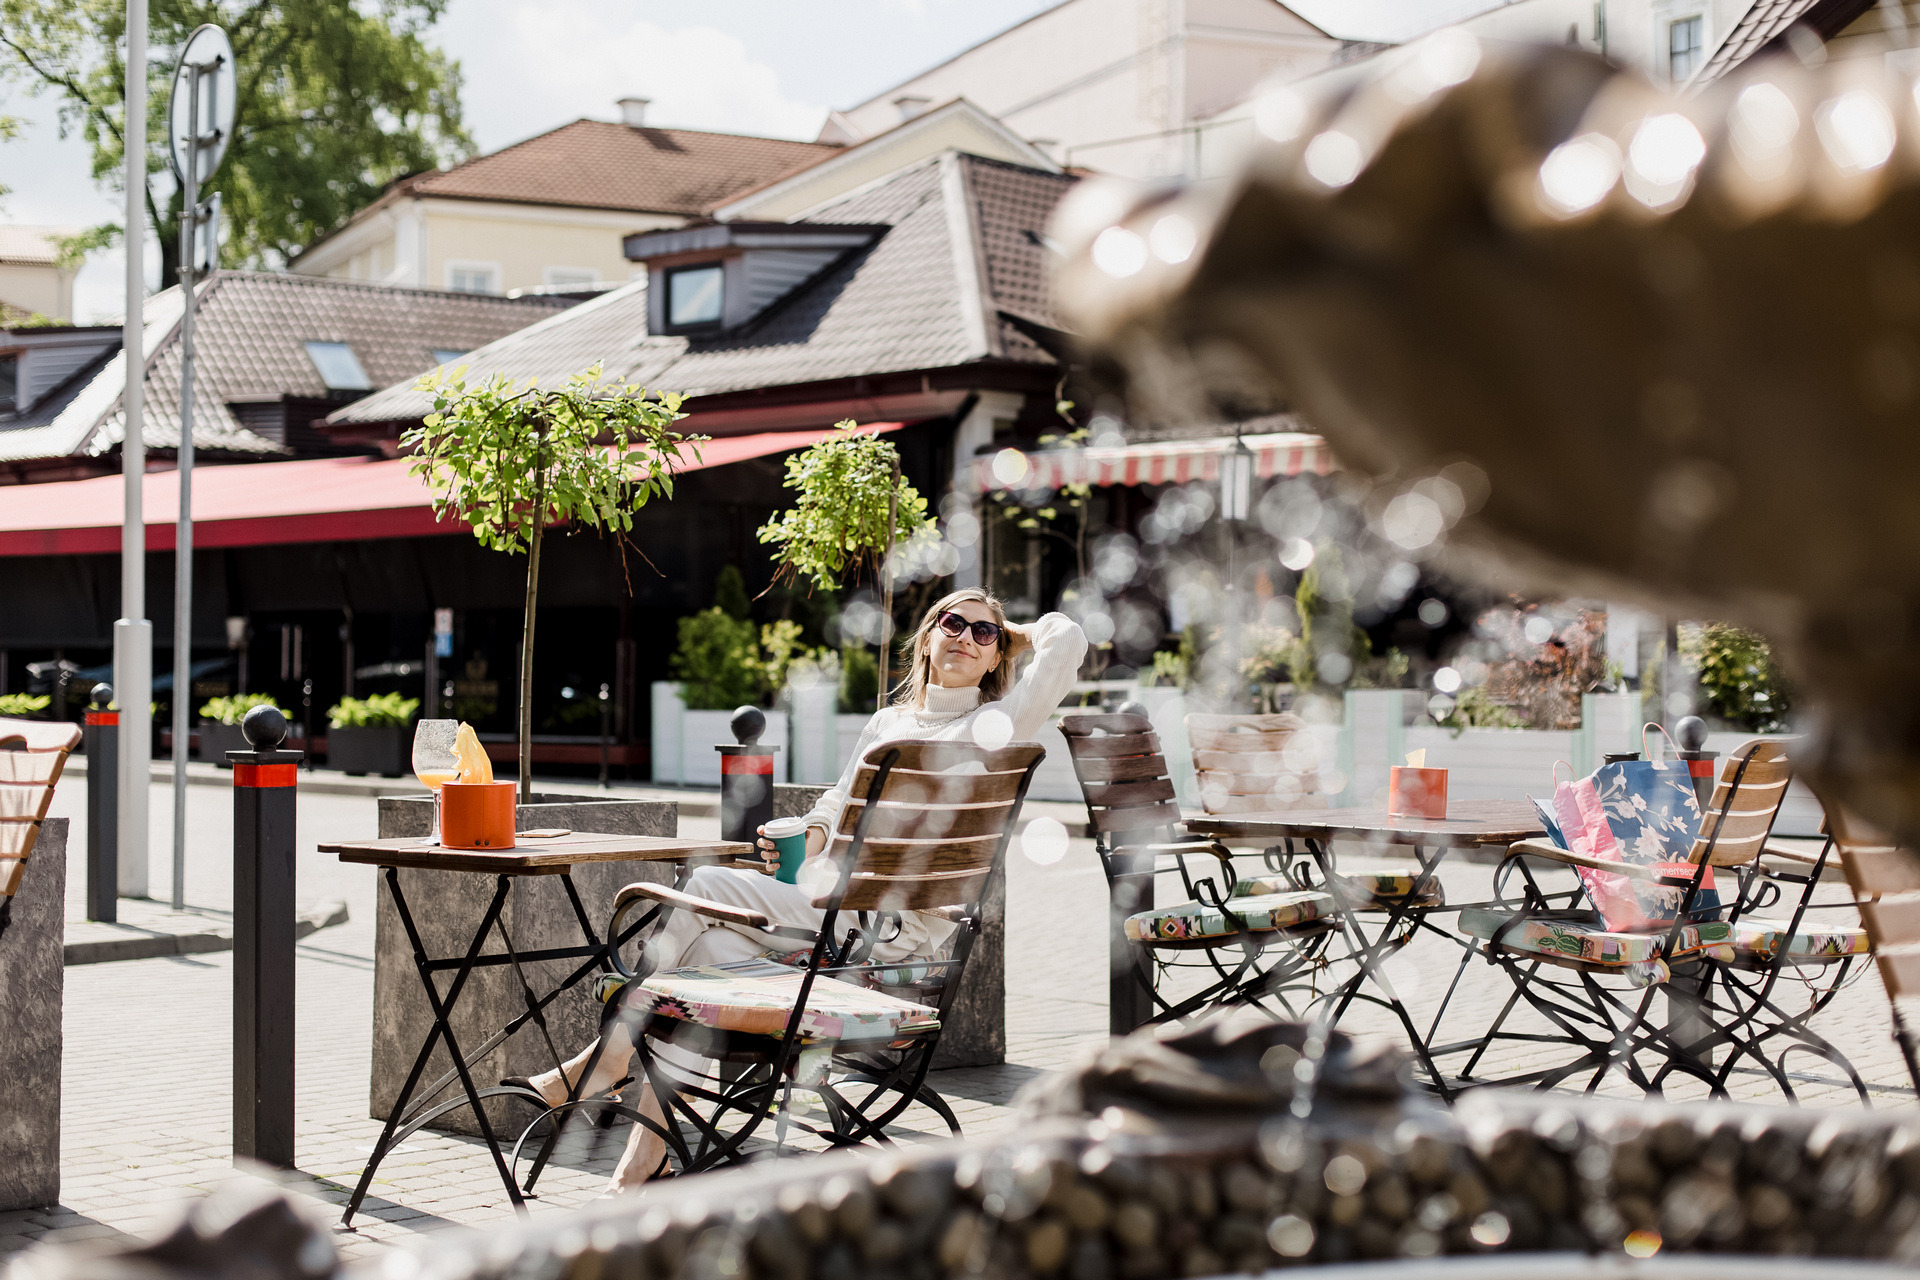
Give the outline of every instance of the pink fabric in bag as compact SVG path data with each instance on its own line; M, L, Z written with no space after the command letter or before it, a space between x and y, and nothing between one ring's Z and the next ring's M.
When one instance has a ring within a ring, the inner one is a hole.
M1555 784L1554 811L1571 851L1599 861L1624 862L1596 786L1590 777ZM1642 932L1650 925L1627 876L1581 867L1574 868L1608 929L1617 932Z

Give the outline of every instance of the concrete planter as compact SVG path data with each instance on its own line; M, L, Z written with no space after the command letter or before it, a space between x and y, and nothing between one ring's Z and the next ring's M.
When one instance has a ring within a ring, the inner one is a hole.
M404 930L384 884L378 896L370 1115L385 1119L433 1022ZM408 869L398 874L427 949L437 957L464 952L496 888L492 875ZM533 803L517 807L516 830L563 827L577 831L674 837L677 833L677 803L536 794ZM516 877L500 919L519 951L579 945L582 931L558 876ZM511 966L473 970L454 1017L455 1036L469 1052L525 1009ZM624 885L641 881L671 884L674 864L639 862L577 864L572 877L596 934L605 929L615 894ZM537 1026L530 1024L473 1066L475 1084L484 1088L507 1076L538 1073L554 1066ZM579 1050L596 1035L599 1007L592 1002L590 981L581 983L544 1010L550 1034L564 1056ZM430 797L382 797L379 802L379 837L425 836L431 828ZM531 985L543 993L580 963L567 959L524 965ZM463 1108L446 1115L436 1127L471 1135L479 1133L470 1109ZM526 1108L496 1101L489 1120L502 1128L527 1119ZM442 1047L428 1066L426 1080L436 1078L453 1065ZM482 949L496 954L501 948L497 934Z
M688 711L681 699L679 683L657 682L652 685L652 745L653 781L663 785L718 788L720 780L720 755L713 747L736 743L728 723L733 711ZM789 714L783 710L768 710L761 744L781 747L774 757L774 782L788 782L791 751L789 741Z
M5 1080L9 1098L0 1111L0 1210L52 1206L60 1197L60 1130L62 1081L65 899L69 819L52 817L43 823L11 910L11 921L0 944L0 1029L0 1080Z
M396 727L331 728L328 733L327 767L350 774L401 777L411 772L410 751L411 733L409 729Z
M231 725L212 722L202 722L197 728L199 745L198 758L204 762L213 762L223 768L231 767L226 755L228 751L249 750L251 745L245 740L240 724Z

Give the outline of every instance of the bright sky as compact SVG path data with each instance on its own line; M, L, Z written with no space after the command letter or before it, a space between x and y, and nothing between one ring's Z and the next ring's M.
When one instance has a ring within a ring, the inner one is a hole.
M631 93L652 98L649 119L658 124L803 138L813 137L829 108L853 105L1055 3L1050 0L700 0L453 0L434 38L462 64L468 124L482 150L492 150L583 116L615 119L614 99ZM25 138L0 147L0 184L12 189L0 205L0 221L29 224L88 225L119 217L120 197L92 182L84 140L59 137L51 102L0 86L0 112L27 118ZM1401 39L1496 4L1500 0L1300 0L1291 7L1335 34L1359 39ZM77 318L96 321L120 313L123 259L117 252L94 255L75 285Z

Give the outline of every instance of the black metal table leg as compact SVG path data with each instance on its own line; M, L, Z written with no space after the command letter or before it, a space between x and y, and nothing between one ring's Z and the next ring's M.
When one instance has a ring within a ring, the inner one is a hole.
M385 872L389 891L409 939L417 969L434 1015L434 1023L393 1106L343 1215L342 1225L347 1227L363 1202L378 1167L390 1150L389 1146L438 1041L445 1036L464 1088L472 1101L483 1132L516 1208L522 1203L489 1126L454 1039L449 1019L478 955L511 889L511 877L500 876L495 894L443 1001L438 993L423 940L407 906L396 868L386 867Z

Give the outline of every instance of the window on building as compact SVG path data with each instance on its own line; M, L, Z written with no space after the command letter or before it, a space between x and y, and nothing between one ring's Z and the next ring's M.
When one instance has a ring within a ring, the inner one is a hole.
M1702 61L1704 40L1703 19L1700 15L1669 23L1669 79L1676 84L1684 83L1694 74Z
M0 356L0 413L11 413L16 410L18 398L18 357L14 355Z
M433 348L428 353L436 366L454 363L465 357L469 352L464 349L455 349Z
M679 329L719 323L722 316L723 268L716 264L675 269L667 272L667 320L670 328Z
M543 269L543 284L550 287L571 287L596 284L600 275L596 270L585 268L549 266Z
M341 342L306 342L305 347L325 386L330 390L343 391L366 391L372 389L372 384L356 355L348 344Z
M447 265L447 288L452 291L479 294L494 294L499 292L499 268L495 264L464 262L454 262Z

